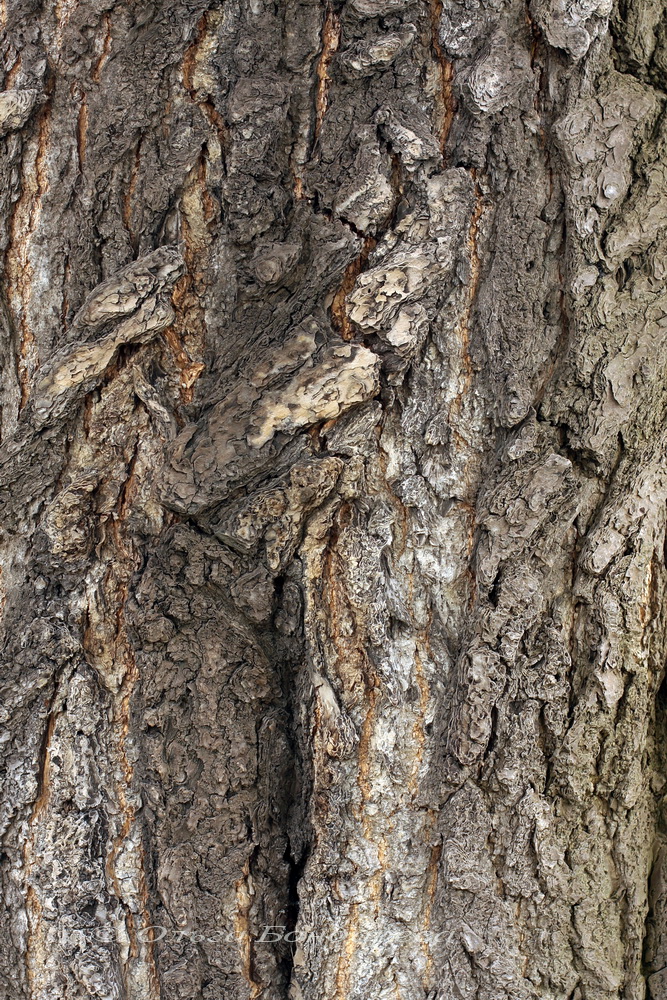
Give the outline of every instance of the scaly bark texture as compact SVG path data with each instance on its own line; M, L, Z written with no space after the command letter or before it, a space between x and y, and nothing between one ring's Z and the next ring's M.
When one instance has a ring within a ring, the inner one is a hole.
M667 392L667 18L658 0L478 0L172 0L167 4L102 0L4 0L0 5L1 520L3 609L0 994L4 1000L531 1000L667 1000L666 633Z

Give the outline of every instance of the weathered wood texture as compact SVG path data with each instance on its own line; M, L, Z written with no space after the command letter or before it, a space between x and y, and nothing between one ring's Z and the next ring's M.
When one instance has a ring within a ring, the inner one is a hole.
M3 616L0 997L22 1000L390 1000L667 999L666 648L667 16L657 0L505 0L249 0L144 2L3 0L0 6L0 201L2 421L0 468Z

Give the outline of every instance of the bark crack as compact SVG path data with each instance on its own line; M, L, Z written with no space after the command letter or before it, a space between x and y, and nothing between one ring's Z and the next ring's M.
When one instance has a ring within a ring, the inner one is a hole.
M314 144L318 140L328 105L328 92L330 84L329 68L335 54L339 48L341 37L341 26L339 17L332 8L331 3L327 3L327 7L322 29L322 48L316 67L315 121L314 128Z
M39 111L36 122L36 133L27 143L22 162L22 191L11 215L9 226L9 240L5 256L5 269L8 300L19 336L17 360L17 374L20 391L19 411L24 409L29 397L31 379L39 364L38 347L30 319L34 270L31 254L31 245L40 223L43 198L49 187L47 155L51 136L51 101L50 96ZM51 91L54 83L53 78L47 92Z
M454 64L446 56L440 41L440 25L443 7L442 0L429 0L431 28L431 46L439 69L440 85L436 93L437 127L440 149L444 159L446 146L456 111L456 104L453 92L454 70Z

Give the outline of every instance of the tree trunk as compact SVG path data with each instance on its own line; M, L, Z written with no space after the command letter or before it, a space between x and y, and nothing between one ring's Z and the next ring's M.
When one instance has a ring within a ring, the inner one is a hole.
M667 380L667 19L657 0L529 0L430 0L178 0L113 4L113 0L4 0L0 8L3 91L0 95L0 252L2 256L2 600L4 604L1 997L25 1000L390 1000L667 999L666 632Z

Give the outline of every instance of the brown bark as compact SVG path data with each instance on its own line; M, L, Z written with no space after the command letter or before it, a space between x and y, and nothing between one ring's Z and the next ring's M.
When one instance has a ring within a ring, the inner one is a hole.
M665 633L665 324L667 22L659 3L524 1L326 0L176 0L169 4L8 0L0 8L1 449L3 643L0 996L30 1000L221 1000L414 1000L667 999Z

